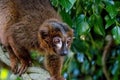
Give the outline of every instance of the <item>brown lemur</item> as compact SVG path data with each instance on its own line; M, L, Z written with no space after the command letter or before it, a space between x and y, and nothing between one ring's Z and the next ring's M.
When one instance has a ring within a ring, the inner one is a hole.
M31 63L31 60L29 52L32 50L36 50L43 53L44 56L45 54L45 64L46 68L49 72L51 77L50 76L49 80L64 80L64 79L61 75L61 71L63 60L63 56L67 55L73 39L73 32L71 28L66 24L63 22L62 21L60 17L51 5L49 0L0 0L0 39L1 43L5 46L9 54L11 63L10 62L11 69L13 72L20 75L26 71L28 67ZM20 62L20 68L18 68L18 62Z

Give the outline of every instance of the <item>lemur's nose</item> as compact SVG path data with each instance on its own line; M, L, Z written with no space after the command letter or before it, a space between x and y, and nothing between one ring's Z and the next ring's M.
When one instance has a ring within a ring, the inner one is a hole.
M64 56L68 54L68 50L62 50L61 55L62 56Z

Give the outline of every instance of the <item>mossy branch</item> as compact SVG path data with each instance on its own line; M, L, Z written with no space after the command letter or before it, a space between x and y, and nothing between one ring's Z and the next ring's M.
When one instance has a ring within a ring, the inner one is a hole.
M25 73L21 75L22 80L47 80L45 79L49 78L49 73L45 70L37 66L38 67L29 67L26 73ZM8 53L3 51L2 46L0 46L0 69L5 68L6 68L10 70L10 63ZM17 80L15 79L19 76L17 75L11 74L9 78L9 80Z

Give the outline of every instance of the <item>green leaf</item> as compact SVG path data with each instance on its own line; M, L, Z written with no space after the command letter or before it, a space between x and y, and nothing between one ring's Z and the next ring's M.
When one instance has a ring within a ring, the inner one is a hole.
M80 26L81 22L84 22L85 18L85 15L83 14L79 15L79 16L75 18L73 23L76 28L75 27L76 33L77 36L78 34L79 36L80 32L81 27Z
M118 67L119 62L117 60L113 65L113 70L112 68L111 72L114 76L117 71L119 66Z
M86 73L88 73L89 68L90 70L90 65L88 61L86 60L85 60L82 66L81 71L81 72Z
M82 14L80 15L76 18L76 22L79 23L85 20L85 16L86 15Z
M104 27L102 22L102 18L99 16L96 17L96 22L94 24L94 28L95 32L99 34L104 36L105 34Z
M119 10L120 6L120 1L115 1L115 5Z
M64 11L61 11L60 13L64 22L65 22L70 26L72 26L72 20L69 14Z
M115 17L116 17L116 16L118 12L117 13L117 8L113 5L108 5L106 8L106 10L109 14L112 19Z
M98 4L102 1L100 0L95 0L95 3Z
M61 0L59 1L60 3L63 7L63 9L64 7L67 12L69 12L67 11L71 9L71 5L73 5L67 0Z
M82 14L82 8L80 4L77 8L76 6L76 15L80 14L81 12Z
M52 0L52 5L55 5L53 6L58 7L58 0Z
M77 0L76 3L76 8L75 6L76 10L76 15L80 14L81 12L82 14L82 6L80 4L80 0Z
M94 14L89 17L89 22L90 26L94 26L94 23L96 18Z
M113 38L114 38L116 43L119 44L120 44L120 27L119 26L115 26L112 30Z
M77 0L69 0L72 5L73 6L76 1Z
M100 35L104 36L105 34L105 30L103 25L102 18L100 15L94 14L92 17L93 22L92 20L92 22L94 26L94 32Z
M74 0L59 0L60 3L65 9L67 13L73 6L76 0L72 1Z
M111 25L115 23L115 19L110 19L109 16L106 16L105 18L106 22L105 29L108 29Z
M77 33L78 31L79 35L86 33L89 31L89 24L86 22L82 22L78 24Z
M98 34L104 36L105 35L105 31L104 30L102 27L103 26L95 25L94 27L94 31Z
M100 14L101 10L101 7L97 4L93 4L92 7L93 13L95 13Z

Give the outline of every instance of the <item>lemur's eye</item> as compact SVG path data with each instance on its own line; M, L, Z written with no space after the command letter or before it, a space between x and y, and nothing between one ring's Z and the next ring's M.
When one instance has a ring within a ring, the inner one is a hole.
M68 45L71 41L72 40L71 37L68 37L67 39L67 43Z
M59 37L54 37L53 40L54 44L55 42L56 44L61 42L61 38Z

